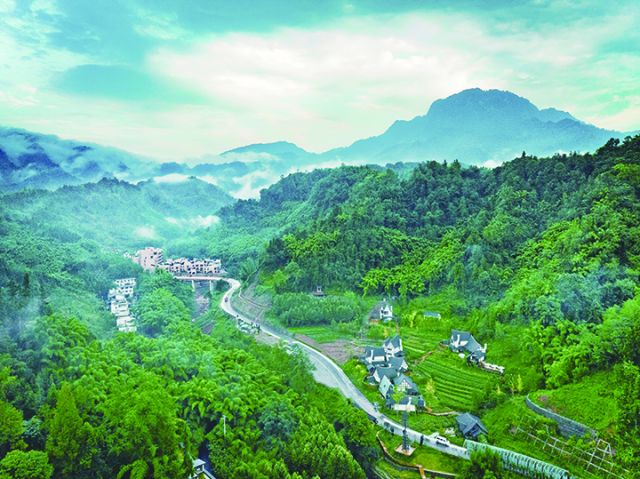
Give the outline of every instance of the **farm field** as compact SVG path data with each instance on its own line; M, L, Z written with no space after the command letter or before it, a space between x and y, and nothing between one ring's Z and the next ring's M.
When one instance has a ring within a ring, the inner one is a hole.
M310 337L319 343L330 343L339 340L352 340L358 336L358 332L357 328L353 328L349 323L345 325L332 325L312 326L292 327L288 328L290 332Z

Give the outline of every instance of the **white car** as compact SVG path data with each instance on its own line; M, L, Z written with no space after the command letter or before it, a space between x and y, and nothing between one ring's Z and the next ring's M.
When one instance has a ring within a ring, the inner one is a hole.
M450 447L450 443L448 439L442 436L438 435L436 435L434 439L436 444L439 445L446 447Z

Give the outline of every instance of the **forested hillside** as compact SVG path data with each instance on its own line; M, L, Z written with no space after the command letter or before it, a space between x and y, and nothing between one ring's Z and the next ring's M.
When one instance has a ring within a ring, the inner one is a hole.
M220 478L364 478L379 458L373 427L364 414L350 406L339 394L313 382L304 356L276 347L258 346L253 338L244 337L215 308L199 320L216 325L210 335L203 334L193 322L194 302L190 286L176 282L167 273L143 274L138 266L86 237L78 218L69 218L57 231L26 216L16 219L18 203L4 204L0 234L0 479L127 478L189 478L194 457L211 458L211 470ZM115 278L131 276L139 279L134 307L142 335L115 333L115 321L102 299ZM108 182L100 185L87 185L86 190L109 187L121 192L134 187Z
M216 212L222 207L233 202L232 198L217 187L194 178L174 183L159 183L152 180L133 185L122 181L107 179L79 186L67 186L54 191L26 191L0 197L0 205L8 219L49 236L65 241L82 239L95 241L103 245L121 250L132 249L149 245L163 245L188 231L192 231L209 226L218 220Z
M337 295L349 289L368 296L397 295L404 304L422 296L438 297L457 318L483 340L510 344L505 360L528 366L520 371L519 393L579 384L592 375L605 371L605 381L620 385L608 392L609 406L616 402L615 433L620 455L632 471L637 465L640 388L640 359L635 351L640 331L640 137L610 141L593 154L557 155L548 159L524 155L493 170L432 162L419 165L407 179L399 178L393 171L348 167L306 175L291 175L261 194L261 201L242 201L221 211L221 229L232 246L253 237L256 249L265 238L272 235L257 264L245 260L239 271L247 276L260 266L260 282L274 297L277 317L285 324L317 324L312 306L290 318L293 311L305 307L302 299L287 300L281 293L312 291L318 284ZM344 321L340 313L324 321ZM232 224L239 233L230 236ZM526 348L512 346L525 341Z

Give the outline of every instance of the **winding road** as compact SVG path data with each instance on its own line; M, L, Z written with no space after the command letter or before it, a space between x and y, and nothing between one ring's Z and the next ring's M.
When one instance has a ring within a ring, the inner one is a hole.
M261 330L268 335L298 346L307 356L315 368L313 374L316 381L329 387L338 389L342 395L349 399L352 403L364 411L371 417L375 418L379 425L399 436L403 435L403 426L376 410L372 403L362 394L346 375L342 369L327 356L313 348L299 341L291 339L261 323ZM469 459L469 452L465 448L454 445L445 446L437 443L435 439L438 433L428 435L412 429L408 428L407 433L411 441L418 444L424 435L423 445L427 446L453 456ZM239 318L245 321L255 322L255 318L249 318L235 309L232 304L232 295L242 286L237 279L221 277L220 279L225 281L230 285L230 289L223 295L219 307L225 312L235 318Z

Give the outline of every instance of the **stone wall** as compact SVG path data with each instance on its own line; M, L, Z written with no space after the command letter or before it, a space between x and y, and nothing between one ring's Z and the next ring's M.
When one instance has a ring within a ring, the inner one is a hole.
M596 437L597 434L595 430L575 421L555 413L536 404L527 396L525 400L527 407L536 413L552 420L558 424L558 428L561 434L566 437L575 436L582 437L588 434L592 437Z

